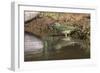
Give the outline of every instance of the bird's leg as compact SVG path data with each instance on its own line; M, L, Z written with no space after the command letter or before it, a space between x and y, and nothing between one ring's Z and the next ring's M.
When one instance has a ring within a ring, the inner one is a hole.
M66 32L65 35L66 39L68 36L68 34Z
M62 39L66 41L70 40L67 33L65 33L65 38Z

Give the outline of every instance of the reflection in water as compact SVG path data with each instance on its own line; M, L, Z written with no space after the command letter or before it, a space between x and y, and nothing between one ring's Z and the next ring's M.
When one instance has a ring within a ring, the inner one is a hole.
M69 59L77 59L88 58L90 57L90 53L86 53L85 51L87 48L86 46L85 48L83 41L74 39L69 38L71 39L69 40L63 40L66 38L63 36L48 36L47 38L47 36L42 39L44 40L41 40L37 38L32 35L28 34L25 33L25 50L24 54L25 52L24 56L25 55L24 57L25 61L32 61L47 60L54 60ZM32 45L29 44L34 44Z

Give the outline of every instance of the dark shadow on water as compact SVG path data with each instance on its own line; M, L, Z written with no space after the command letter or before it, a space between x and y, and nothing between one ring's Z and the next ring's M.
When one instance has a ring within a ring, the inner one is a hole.
M69 46L65 47L59 50L51 50L46 53L46 54L42 52L41 53L33 54L29 54L25 55L25 61L33 61L46 60L57 60L70 59L83 59L90 58L90 54L88 55L85 53L83 49L79 49L78 46Z

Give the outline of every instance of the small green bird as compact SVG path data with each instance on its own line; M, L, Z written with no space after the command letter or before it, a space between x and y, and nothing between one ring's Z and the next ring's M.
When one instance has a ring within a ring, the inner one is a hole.
M59 34L59 32L65 35L65 38L61 39L64 40L69 41L70 39L71 38L67 35L69 34L73 31L75 31L76 27L70 26L66 25L68 26L61 25L63 24L55 23L56 24L52 25L53 30L57 30L55 31L58 32Z
M76 29L75 27L71 26L65 26L58 23L55 23L52 27L54 28L52 29L56 29L55 30L64 34L65 34L66 38L68 34L69 34Z

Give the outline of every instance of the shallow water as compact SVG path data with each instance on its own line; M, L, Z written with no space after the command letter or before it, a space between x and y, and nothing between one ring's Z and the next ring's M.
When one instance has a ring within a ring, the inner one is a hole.
M77 40L73 41L75 40L70 40L66 41L61 39L60 41L59 38L63 38L63 36L59 37L53 37L55 38L49 37L50 38L45 38L48 44L49 45L45 47L44 44L45 43L41 40L32 35L28 34L25 34L25 44L24 59L26 61L34 61L49 60L55 60L70 59L79 59L90 58L90 54L88 54L85 52L85 48L82 46L81 45L83 44L78 44L81 43L81 41ZM79 42L80 43L74 43L76 42L76 41ZM37 42L38 43L33 43L33 42ZM60 46L60 48L56 47L59 46ZM30 45L31 43L31 47Z

